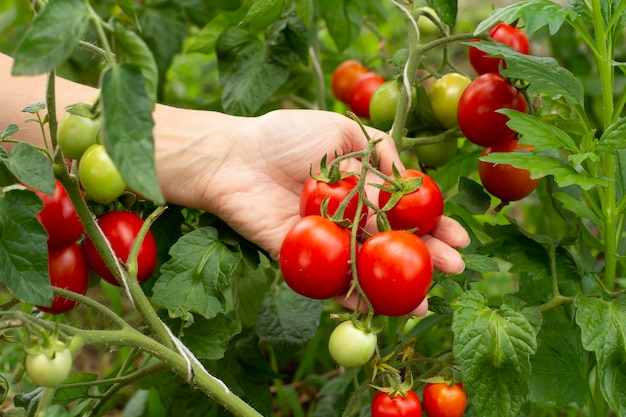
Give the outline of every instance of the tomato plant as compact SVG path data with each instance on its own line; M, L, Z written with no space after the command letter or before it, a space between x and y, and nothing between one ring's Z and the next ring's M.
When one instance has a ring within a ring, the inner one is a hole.
M365 74L370 72L370 70L357 60L348 60L341 63L333 72L331 80L331 87L335 97L342 102L347 104L349 99L350 93L356 84L359 78Z
M414 180L421 181L418 188L406 193L402 190L391 191L387 189L382 189L379 194L378 203L380 207L384 209L391 228L399 230L414 230L417 235L425 235L434 230L443 215L444 203L442 193L437 184L430 176L414 169L407 169L400 172L401 178L405 180ZM386 207L390 201L395 202L392 207ZM402 193L396 202L397 193ZM384 186L392 186L386 182ZM409 182L401 182L406 186Z
M301 192L300 203L300 214L302 217L310 215L323 215L322 210L322 204L326 198L327 202L326 208L328 217L333 216L340 205L348 196L356 186L359 180L358 176L352 174L350 175L344 175L336 182L331 182L311 177L306 181ZM354 222L358 206L359 193L356 193L345 206L343 219ZM358 222L361 228L365 227L367 219L368 208L364 206L361 213L361 220Z
M470 142L483 147L494 146L515 136L515 132L507 126L508 119L506 115L496 112L501 109L511 109L526 113L527 102L523 94L498 73L487 73L477 77L467 86L460 99L458 106L458 121L461 131Z
M348 320L337 325L330 334L328 347L331 357L340 365L348 368L352 368L361 366L368 362L373 355L377 345L377 335L373 332L357 326L352 321Z
M350 92L348 99L348 104L351 110L359 117L370 118L370 104L372 97L377 89L385 82L385 79L376 73L371 72L360 77Z
M38 353L27 353L25 360L25 367L30 379L37 385L52 388L56 387L65 381L71 372L73 360L71 350L67 347L55 347L50 349L45 349Z
M484 187L489 193L505 202L516 201L528 196L537 186L540 180L531 178L529 171L514 167L508 164L497 164L479 160L479 166L478 170L481 181ZM532 147L520 145L517 140L511 139L498 146L483 149L481 156L488 155L495 152L502 152L506 153L518 150L532 150Z
M121 195L126 187L126 184L119 171L105 149L104 145L96 144L89 147L80 158L79 167L79 179L88 197L97 202L104 203L110 203Z
M500 22L490 30L489 37L495 42L506 44L516 51L523 54L528 54L530 49L530 44L527 36L523 30L512 25ZM499 72L500 66L506 69L506 64L502 58L491 57L486 53L474 47L469 47L469 60L471 65L478 74L495 73Z
M371 411L371 417L422 417L422 406L416 393L410 389L404 393L400 393L393 395L389 393L381 391L376 392L372 402Z
M449 385L445 383L427 383L424 388L422 396L422 407L428 417L462 417L465 411L467 403L467 395L460 383Z
M366 240L357 255L357 268L359 283L363 291L377 313L392 316L401 316L409 313L419 306L426 296L431 284L433 272L432 260L428 248L420 237L408 232L399 230L391 230L377 233Z
M349 289L351 277L350 264L350 231L321 216L311 215L302 218L290 228L283 241L280 252L280 270L287 285L298 294L315 299L324 299L331 298Z
M369 118L374 125L382 129L389 128L394 119L400 95L400 86L397 80L387 80L377 88L371 97L369 105Z
M457 115L457 111L460 98L466 88L471 82L470 78L460 73L452 72L444 75L436 80L429 88L428 95L433 113L443 127L449 129L458 126Z
M127 211L111 211L97 218L97 222L117 258L123 262L127 261L132 247L144 222L142 218L135 213ZM150 229L145 236L137 255L137 280L141 283L148 279L154 271L157 259L156 244L152 233ZM120 284L105 263L92 240L87 236L84 241L85 254L90 267L101 277L111 284L119 286Z
M84 228L65 189L59 180L55 180L55 189L54 194L50 195L34 190L44 204L44 208L36 215L38 219L44 227L48 235L48 247L52 249L59 249L67 246L74 242L83 234Z
M86 150L92 145L98 143L99 135L101 124L100 119L94 118L72 113L68 111L64 115L59 122L57 133L57 142L63 153L71 159L79 160Z
M62 288L83 295L85 294L88 288L89 278L89 267L82 246L75 242L63 248L50 250L48 263L49 267L50 283L53 287ZM41 310L53 314L60 314L72 310L77 304L75 301L55 295L51 306L36 306Z

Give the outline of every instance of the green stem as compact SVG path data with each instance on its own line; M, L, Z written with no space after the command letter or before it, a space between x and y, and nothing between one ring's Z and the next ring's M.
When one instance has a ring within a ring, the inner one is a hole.
M39 400L35 414L34 413L35 417L46 417L46 410L51 404L55 394L56 388L45 388L41 397Z

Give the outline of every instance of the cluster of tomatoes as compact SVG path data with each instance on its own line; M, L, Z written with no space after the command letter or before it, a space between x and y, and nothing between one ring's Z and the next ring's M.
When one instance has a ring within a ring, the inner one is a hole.
M345 104L347 104L352 112L359 117L370 119L370 103L373 95L380 86L387 82L382 76L372 71L357 60L347 60L340 64L333 73L331 81L331 88L336 98Z
M428 417L462 417L465 411L467 402L467 395L460 383L455 383L451 385L442 382L438 383L427 383L424 388L421 403L417 394L412 390L406 390L405 392L391 393L383 391L378 391L375 395L372 402L371 413L372 417L395 417L399 416L406 417L422 417L423 410Z
M507 126L508 117L497 110L504 109L512 109L521 112L527 112L527 101L523 93L500 74L499 69L506 66L502 58L490 57L472 45L469 50L469 60L478 75L467 87L460 98L457 115L459 127L464 135L470 142L483 147L482 156L487 155L493 152L512 152L516 150L529 150L533 148L520 145L517 140L516 133ZM531 179L529 172L506 164L495 164L479 160L479 176L484 187L491 194L505 202L518 200L524 198L536 188L539 180ZM504 23L499 23L488 34L493 41L506 44L518 52L525 54L529 54L529 41L525 33L520 29Z
M357 273L358 284L371 304L376 313L391 316L405 315L417 308L427 295L432 279L433 268L430 253L420 236L431 232L437 225L443 213L443 196L437 184L427 175L417 170L407 169L396 173L395 184L384 183L378 197L379 216L387 220L388 227L382 227L376 233L370 234L364 231L370 208L360 203L361 185L358 174L342 172L331 181L331 176L312 176L305 184L301 193L300 208L301 217L288 232L283 241L280 253L280 268L285 281L295 292L313 299L326 299L345 294L353 284L353 265ZM358 223L359 244L351 245L352 224Z
M37 216L47 233L48 258L50 282L52 286L65 289L84 295L88 289L91 270L111 284L120 285L105 264L89 236L84 236L84 227L67 192L59 180L56 179L55 192L51 195L33 189L42 201L44 206ZM96 218L98 224L118 259L126 261L136 237L144 223L143 219L132 211L110 211ZM108 165L99 163L88 158L90 152L100 153L104 150L102 145L96 143L83 147L82 151L77 151L88 133L83 122L94 123L88 119L81 116L71 115L64 118L58 129L58 139L73 158L80 158L79 172L85 160L89 168L95 171L99 169L108 170ZM152 234L149 230L143 241L138 254L138 270L137 279L141 282L150 277L156 265L156 244ZM77 305L75 301L55 295L51 306L37 306L40 310L53 314L60 314L71 310ZM98 184L92 184L95 188L88 190L90 182L83 181L81 175L81 182L88 196L93 197L95 193L99 198L98 189L108 186L105 180ZM91 133L96 137L96 128ZM68 123L75 127L69 128Z

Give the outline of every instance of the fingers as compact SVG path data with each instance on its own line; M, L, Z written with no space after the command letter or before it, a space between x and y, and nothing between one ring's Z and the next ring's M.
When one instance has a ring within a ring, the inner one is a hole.
M470 239L469 235L462 225L455 220L444 215L435 229L431 233L432 236L454 248L466 248L470 243Z
M358 296L356 292L352 292L347 298L345 295L336 296L335 299L339 304L346 308L351 310L355 310L357 306ZM419 317L424 317L428 312L428 299L424 299L420 305L415 309L408 315ZM359 313L367 313L368 309L366 303L362 299L359 308Z
M378 154L381 171L386 174L392 174L392 166L395 165L400 170L404 169L404 166L400 159L396 146L391 136L381 131L371 128L365 128L372 140L383 138L376 146L376 150Z

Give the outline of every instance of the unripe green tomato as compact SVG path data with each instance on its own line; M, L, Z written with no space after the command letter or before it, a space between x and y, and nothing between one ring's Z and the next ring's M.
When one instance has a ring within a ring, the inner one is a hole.
M427 36L431 36L439 33L439 29L437 25L433 21L427 17L420 15L417 20L418 28L421 34ZM420 9L427 12L436 18L440 22L439 17L433 8L428 7L424 7Z
M367 363L374 353L377 345L377 334L357 328L349 319L339 324L332 332L329 339L329 351L332 358L340 365L349 368L359 367Z
M78 172L81 184L88 196L97 202L106 204L111 202L120 196L126 187L126 185L119 171L108 154L104 146L100 144L96 144L89 147L84 153L79 162Z
M414 151L420 163L425 167L436 168L444 165L451 161L454 157L456 155L458 139L456 136L448 139L441 143L418 145L414 147Z
M428 93L433 113L442 126L448 129L458 126L457 115L457 111L460 98L466 87L470 84L471 80L469 77L458 73L448 73L438 79L432 84Z
M395 80L390 80L385 82L376 89L370 101L370 120L375 126L385 130L390 128L394 119L400 95L400 89L401 85Z
M26 355L25 365L26 371L33 383L40 386L52 388L57 386L64 382L68 377L72 368L73 357L70 349L66 347L50 352L35 353Z
M57 133L57 142L63 154L72 159L79 160L83 153L92 145L97 143L101 125L99 119L95 119L67 112L59 122Z

